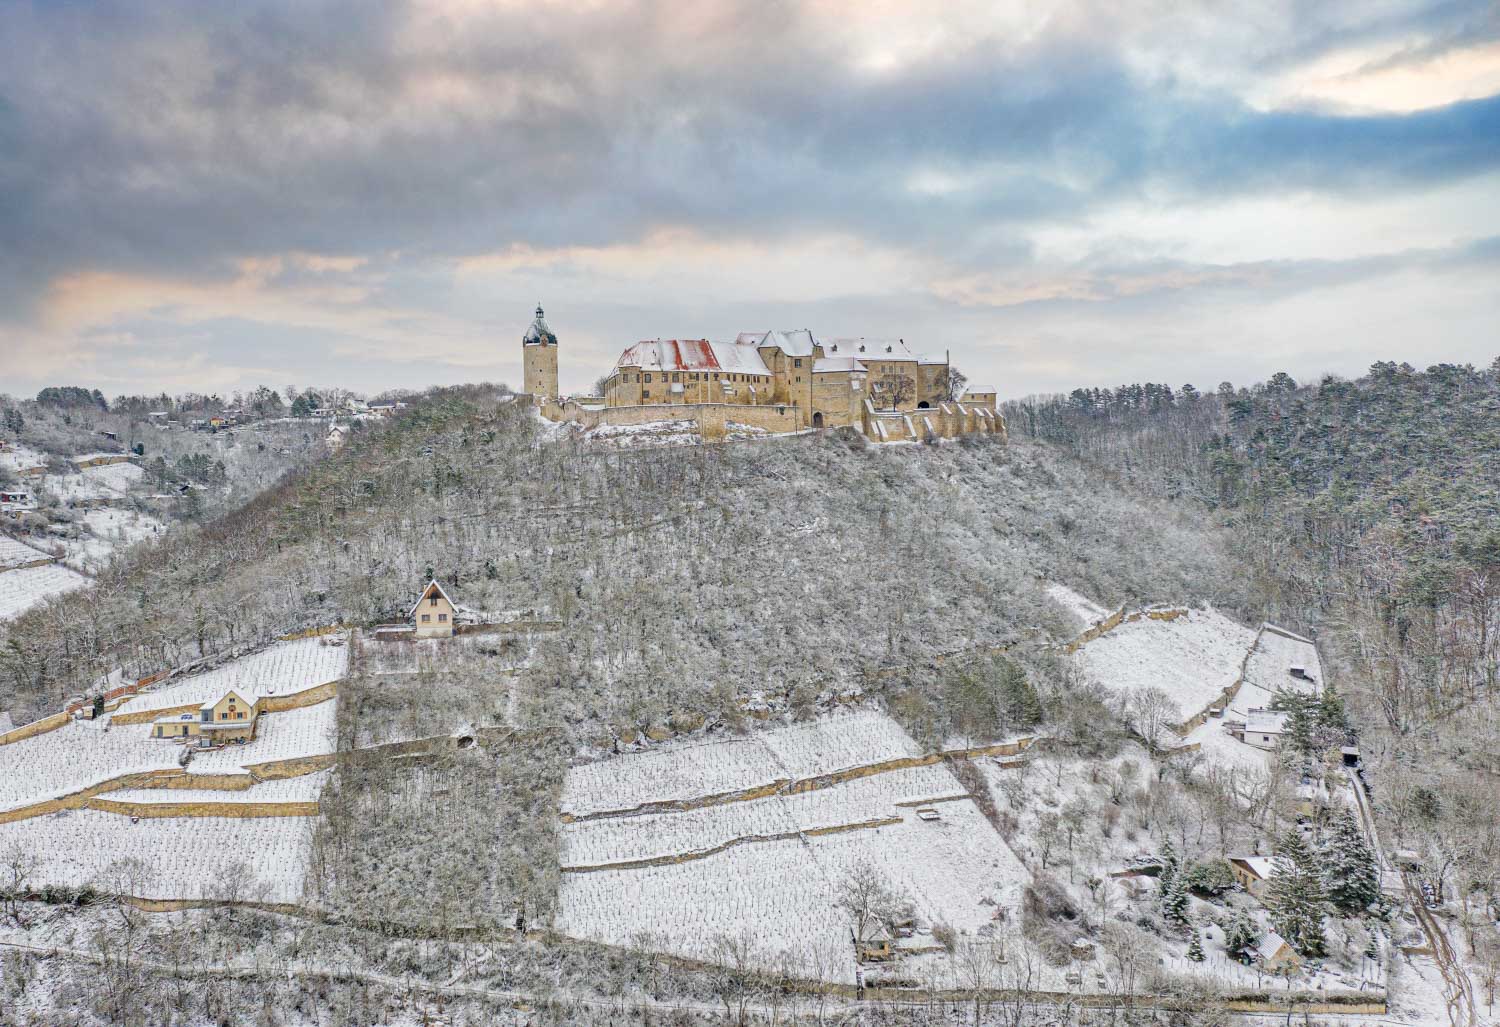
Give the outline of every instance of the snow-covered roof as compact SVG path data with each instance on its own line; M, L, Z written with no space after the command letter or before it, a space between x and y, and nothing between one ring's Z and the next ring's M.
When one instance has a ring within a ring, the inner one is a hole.
M153 725L171 723L177 723L183 721L191 721L195 719L196 715L190 711L185 713L173 714L155 718L152 722ZM211 708L212 704L207 704Z
M866 372L867 368L854 357L824 357L816 360L813 369L813 373L856 372Z
M1249 855L1230 857L1234 861L1242 864L1254 874L1263 880L1269 880L1279 869L1287 864L1287 860L1283 857Z
M1267 710L1252 710L1247 713L1245 724L1246 734L1280 734L1285 732L1289 714L1282 712L1275 712Z
M849 356L888 360L917 360L918 356L900 338L875 338L854 337L850 338L834 338L822 340L825 356Z
M535 345L540 344L557 345L557 338L545 321L542 307L539 303L536 309L534 319L523 337L523 344Z
M626 349L617 362L617 367L639 367L644 370L667 371L718 371L767 376L771 373L753 345L705 340L674 340L643 340Z
M1251 947L1251 954L1263 961L1271 959L1283 948L1288 946L1287 941L1274 931L1268 931L1260 940Z
M781 349L787 356L800 357L812 356L818 341L808 329L798 330L775 330L763 332L741 332L735 341L741 345Z
M217 698L206 701L199 707L200 711L212 709L226 697L235 696L251 707L255 706L262 698L257 692L246 692L239 689L229 689ZM168 716L167 720L174 719Z
M422 591L418 598L412 605L408 612L408 617L413 616L424 599L428 598L432 590L436 589L449 604L451 606L456 606L441 585L435 578Z

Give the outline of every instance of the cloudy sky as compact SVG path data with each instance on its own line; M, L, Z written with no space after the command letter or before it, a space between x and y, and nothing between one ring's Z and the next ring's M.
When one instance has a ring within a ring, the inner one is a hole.
M401 3L10 0L0 6L0 390L25 395L46 384L83 384L109 393L331 384L362 390L519 377L519 339L540 300L561 340L563 388L584 388L633 340L807 326L824 335L893 335L954 355L954 364L1007 396L1137 380L1244 383L1276 372L1357 374L1375 359L1487 363L1500 354L1500 9L1489 0L1021 3L731 0L698 2L417 0Z

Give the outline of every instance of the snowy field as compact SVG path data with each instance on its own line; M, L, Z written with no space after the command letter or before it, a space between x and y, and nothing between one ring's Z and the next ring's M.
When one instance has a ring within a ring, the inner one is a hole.
M1193 610L1171 621L1142 617L1139 621L1123 624L1080 648L1073 656L1086 675L1105 687L1122 694L1149 687L1159 687L1171 697L1182 720L1187 720L1204 710L1240 676L1241 667L1256 638L1256 632L1212 610Z
M188 769L195 773L234 773L257 764L329 754L335 751L336 737L336 698L315 705L285 712L262 715L257 726L255 741L245 745L228 745L220 749L195 755Z
M88 533L80 538L56 540L56 544L62 546L65 551L64 562L76 569L94 571L101 568L114 556L115 552L141 541L158 537L169 528L166 523L148 514L122 507L99 507L88 511L81 520Z
M111 725L108 717L97 721L78 720L58 729L0 747L0 810L9 810L77 792L98 783L128 774L177 768L181 747L168 740L150 738L150 724ZM196 754L189 768L196 773L237 773L247 766L274 761L324 754L334 752L336 699L302 709L262 716L254 742Z
M8 810L76 792L97 783L121 775L175 767L180 749L173 744L148 738L149 725L121 726L110 730L107 720L71 722L64 727L0 747L0 810Z
M66 567L55 563L42 566L0 571L0 620L16 617L50 597L87 586L90 579Z
M122 708L122 712L159 710L216 700L231 688L246 693L283 695L302 691L346 677L348 662L347 636L336 634L273 644L266 648L189 677L172 679L159 688L131 698Z
M1250 706L1264 707L1279 688L1312 693L1323 679L1321 666L1315 645L1309 640L1267 625L1258 636L1246 668L1245 685L1255 690ZM1309 682L1292 676L1289 669L1293 666L1302 666L1313 680Z
M1084 630L1109 616L1111 611L1066 586L1056 583L1049 583L1045 589L1045 594L1080 621L1079 631Z
M1211 761L1244 772L1263 773L1270 768L1274 759L1273 753L1238 741L1224 731L1224 720L1244 720L1250 710L1269 708L1278 688L1307 692L1315 690L1314 683L1291 677L1289 667L1302 664L1316 680L1321 680L1321 666L1313 643L1266 625L1259 633L1249 657L1240 689L1227 707L1223 719L1210 719L1190 733L1184 741L1188 744L1198 744Z
M638 943L686 957L723 961L725 939L750 943L752 961L767 969L788 958L805 974L849 982L855 974L848 916L838 909L838 888L854 866L867 863L914 901L920 923L945 923L972 934L991 922L1001 907L1014 915L1029 874L945 766L940 764L879 772L813 790L724 803L684 811L639 813L566 823L560 828L564 877L556 926L566 934L614 944ZM741 792L920 754L918 745L882 714L861 711L723 741L674 746L575 768L567 777L562 807L576 815ZM938 819L921 820L915 809L934 802ZM662 865L611 866L658 859Z
M871 864L914 902L920 923L944 922L970 934L986 926L1002 908L1014 919L1028 874L971 802L943 803L940 821L924 822L911 809L892 809L900 824L795 840L747 843L704 858L676 864L565 875L556 927L565 934L617 945L645 940L651 948L686 957L723 961L723 941L745 939L752 947L751 962L768 969L787 959L800 973L848 983L855 976L849 918L837 906L839 884L856 864Z
M23 543L7 535L0 534L0 571L9 570L42 560L51 559L50 555Z
M808 844L798 841L780 841L733 849L719 855L681 864L632 870L565 875L554 925L562 934L617 945L640 944L652 950L712 961L724 958L718 948L724 941L744 939L754 946L756 965L773 966L779 954L790 954L802 973L812 976L821 965L827 979L850 981L854 971L847 918L832 903L833 887Z
M893 720L879 713L865 711L824 718L805 724L753 733L742 738L670 746L581 766L569 771L563 802L563 811L576 816L609 810L629 810L651 802L717 795L804 779L853 767L921 754L921 749Z
M45 454L25 446L13 443L6 451L0 453L0 466L7 467L17 473L32 468L45 466L47 458Z
M728 803L688 811L644 814L577 822L564 826L560 842L563 866L593 866L701 852L741 839L828 828L899 816L898 805L966 796L965 790L945 767L935 765L887 772L804 793Z
M224 898L278 902L299 901L310 853L315 818L144 818L134 824L128 816L78 809L0 826L0 852L17 843L41 860L33 881L54 886L79 887L87 884L108 891L118 888L140 897L193 899ZM127 857L141 862L128 877L110 866Z
M127 463L117 463L95 467L85 468L78 472L62 475L47 475L44 479L44 488L64 503L81 500L116 499L122 498L132 486L144 477L144 470L135 464Z

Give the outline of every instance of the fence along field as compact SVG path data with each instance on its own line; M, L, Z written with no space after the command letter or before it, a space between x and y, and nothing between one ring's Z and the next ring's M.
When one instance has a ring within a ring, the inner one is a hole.
M750 738L670 748L576 768L568 774L563 809L595 819L576 819L562 826L564 875L556 927L565 934L613 944L640 945L677 955L720 962L746 960L766 970L791 965L797 973L847 983L856 973L850 919L837 905L840 886L855 865L872 865L914 901L920 924L945 923L972 933L992 922L998 910L1015 911L1029 874L948 770L940 765L884 769L863 776L860 769L921 754L920 749L889 717L866 711L758 733ZM665 805L746 792L759 797L673 811L657 811ZM790 782L830 777L816 790L796 792ZM916 807L940 802L938 820L919 819ZM648 811L598 816L599 811L641 808ZM780 781L783 791L757 795Z

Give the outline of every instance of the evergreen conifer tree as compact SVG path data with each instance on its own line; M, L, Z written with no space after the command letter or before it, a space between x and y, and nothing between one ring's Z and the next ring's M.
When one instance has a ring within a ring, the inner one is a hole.
M1198 931L1195 928L1192 932L1186 955L1190 961L1202 963L1205 959L1205 956Z
M1243 909L1235 911L1233 915L1219 924L1225 933L1225 946L1230 955L1239 958L1257 941L1259 933L1254 922Z
M1277 869L1268 883L1264 900L1274 929L1296 950L1306 956L1319 956L1324 954L1326 944L1323 932L1323 924L1326 900L1313 853L1294 829L1284 836L1280 848Z
M1158 878L1164 895L1170 881L1178 875L1181 865L1170 838L1165 841L1161 856L1163 867Z
M1379 898L1380 892L1374 857L1352 813L1346 809L1336 814L1328 840L1323 849L1322 874L1328 900L1340 911L1347 914L1358 913Z
M1179 928L1186 927L1189 921L1189 897L1184 873L1175 873L1164 885L1161 895L1161 910L1164 917L1169 923Z

